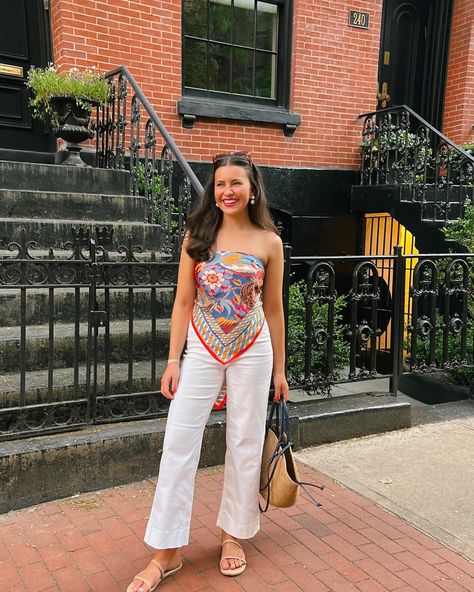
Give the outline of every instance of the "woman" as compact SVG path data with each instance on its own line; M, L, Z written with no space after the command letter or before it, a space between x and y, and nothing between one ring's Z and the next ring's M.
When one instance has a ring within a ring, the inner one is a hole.
M165 578L182 568L180 548L188 543L195 473L198 465L203 432L212 407L224 383L227 391L227 428L223 494L217 524L221 529L222 552L219 570L226 576L240 575L246 568L245 554L237 539L252 538L259 529L259 476L269 389L272 375L276 400L288 397L288 386L285 376L283 306L282 302L283 246L269 213L266 195L259 171L245 152L234 152L215 156L213 174L206 187L200 202L189 217L179 265L177 292L172 313L168 364L161 380L162 394L171 400L156 492L144 541L157 551L149 566L134 578L126 592L150 592ZM180 369L180 358L186 341L186 350Z

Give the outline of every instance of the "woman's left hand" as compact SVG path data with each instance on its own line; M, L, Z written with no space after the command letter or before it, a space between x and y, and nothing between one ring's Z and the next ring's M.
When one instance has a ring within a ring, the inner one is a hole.
M286 402L288 399L289 391L289 387L284 373L279 374L274 374L273 378L274 390L274 401L278 402L283 395L283 398Z

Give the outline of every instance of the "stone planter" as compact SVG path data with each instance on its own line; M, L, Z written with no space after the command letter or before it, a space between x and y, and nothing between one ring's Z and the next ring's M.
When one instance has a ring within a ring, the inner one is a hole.
M60 138L64 139L68 143L66 147L69 154L65 161L62 164L70 166L87 166L81 158L80 155L81 148L80 143L93 137L94 132L90 128L90 118L92 107L96 104L86 99L81 99L91 105L89 109L77 104L75 97L53 97L50 101L51 106L56 115L57 126L55 130L55 135Z

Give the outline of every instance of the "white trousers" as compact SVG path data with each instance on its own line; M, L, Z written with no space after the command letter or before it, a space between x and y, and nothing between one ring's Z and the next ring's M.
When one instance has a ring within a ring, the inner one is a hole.
M251 538L259 529L260 521L258 504L260 468L273 359L269 330L266 322L261 332L251 347L238 358L226 366L215 360L202 344L190 325L186 350L182 364L178 389L170 405L155 496L145 535L145 542L156 549L181 547L189 542L189 537L195 476L199 461L204 428L225 377L227 385L227 412L226 447L223 491L216 525L235 538Z

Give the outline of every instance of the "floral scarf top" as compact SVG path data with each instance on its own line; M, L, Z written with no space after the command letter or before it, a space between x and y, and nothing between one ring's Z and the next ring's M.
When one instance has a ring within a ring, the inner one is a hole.
M209 261L198 262L195 267L196 297L193 310L192 323L196 334L212 356L225 365L234 360L250 347L259 335L264 323L264 316L261 295L265 271L264 263L256 256L234 251L216 251Z

